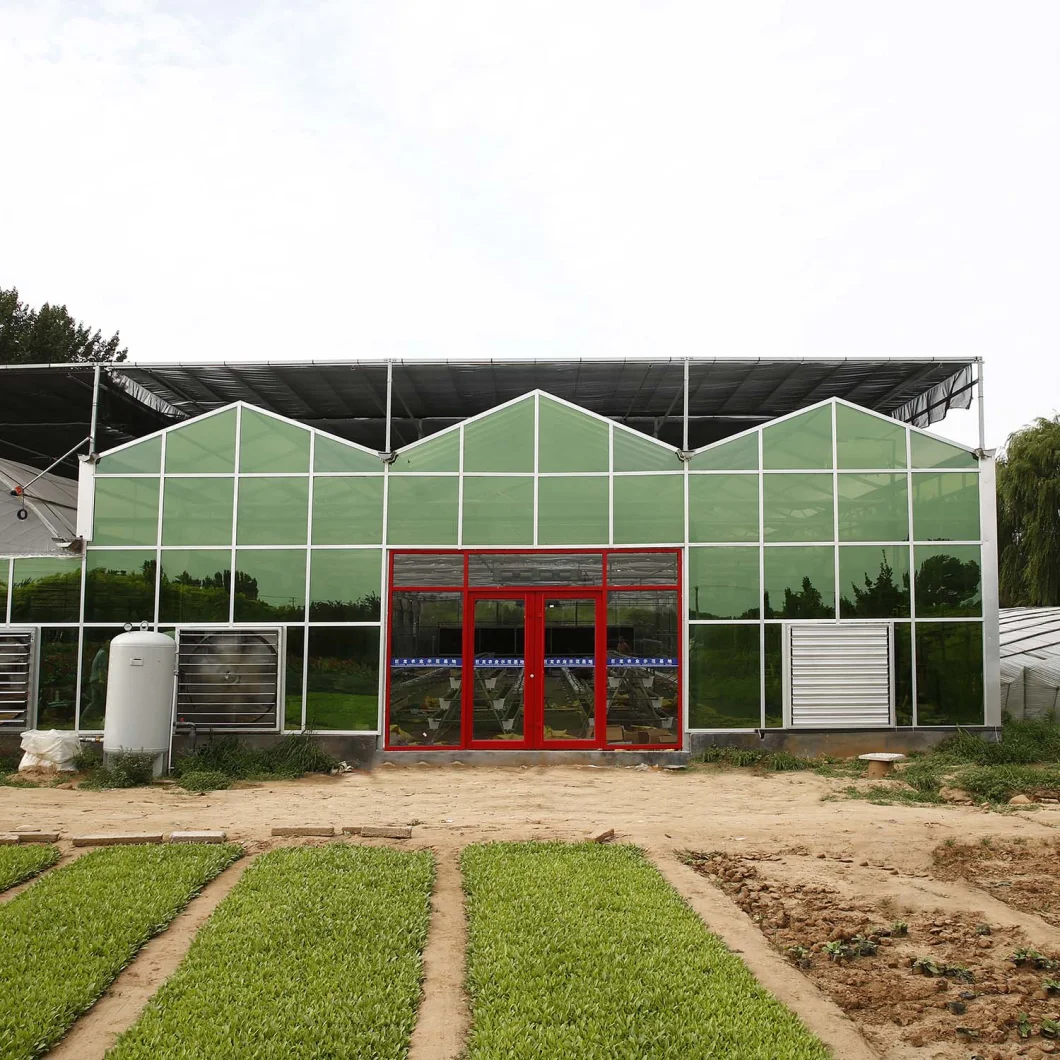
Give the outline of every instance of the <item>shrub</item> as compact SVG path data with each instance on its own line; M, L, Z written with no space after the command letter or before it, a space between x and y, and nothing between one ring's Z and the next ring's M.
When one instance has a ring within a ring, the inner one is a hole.
M230 788L233 780L227 774L215 771L183 772L178 782L181 787L190 792L205 792Z
M147 752L117 752L110 755L105 766L89 767L86 779L79 785L88 790L120 789L151 785L154 780L154 766L158 756ZM91 757L83 761L92 762Z

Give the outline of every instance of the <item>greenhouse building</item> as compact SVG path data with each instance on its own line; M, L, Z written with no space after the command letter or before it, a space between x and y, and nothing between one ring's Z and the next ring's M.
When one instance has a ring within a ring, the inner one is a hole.
M973 360L732 360L689 358L630 361L384 362L196 365L16 366L3 370L0 472L5 476L0 644L0 743L30 728L101 732L106 711L108 644L124 628L170 632L178 646L172 710L178 741L235 731L263 740L285 731L312 731L352 762L413 752L690 752L712 742L891 750L925 745L956 725L988 728L1000 725L993 454L938 438L928 430L952 408L982 407L981 364Z

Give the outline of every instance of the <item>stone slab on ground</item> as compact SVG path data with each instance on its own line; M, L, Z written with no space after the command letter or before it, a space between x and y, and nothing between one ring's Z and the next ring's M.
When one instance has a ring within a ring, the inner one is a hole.
M17 845L19 841L18 835L14 833L0 833L0 846Z
M276 826L271 829L271 835L277 837L329 837L334 835L334 827L330 825L322 826L298 825L300 826Z
M150 844L162 843L163 839L162 833L133 833L90 834L72 836L72 842L75 847Z
M192 830L190 831L175 831L170 834L170 843L176 843L222 844L227 840L226 832L217 830Z
M16 831L18 844L45 843L53 843L58 841L60 833L56 831L47 832L43 831Z
M361 826L359 834L363 837L369 837L399 839L409 839L412 835L412 830L411 826L366 826Z

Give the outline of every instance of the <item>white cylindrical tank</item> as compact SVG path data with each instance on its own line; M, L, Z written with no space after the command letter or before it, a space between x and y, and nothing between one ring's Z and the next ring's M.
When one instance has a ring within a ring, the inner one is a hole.
M170 747L176 647L174 639L163 634L147 631L134 631L118 635L110 642L104 733L104 755L120 751L146 752L158 755L168 754Z

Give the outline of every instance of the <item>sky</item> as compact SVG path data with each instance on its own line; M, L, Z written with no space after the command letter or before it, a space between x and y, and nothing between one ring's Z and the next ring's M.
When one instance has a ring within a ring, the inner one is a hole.
M0 0L0 96L7 104L7 133L0 151L0 287L17 286L25 301L59 303L106 335L119 329L132 359L145 361L511 357L738 356L982 356L985 360L987 444L994 447L1033 417L1060 412L1060 4L1053 0L894 0L890 3L571 0L373 0ZM976 410L952 414L934 430L974 446L979 429Z

